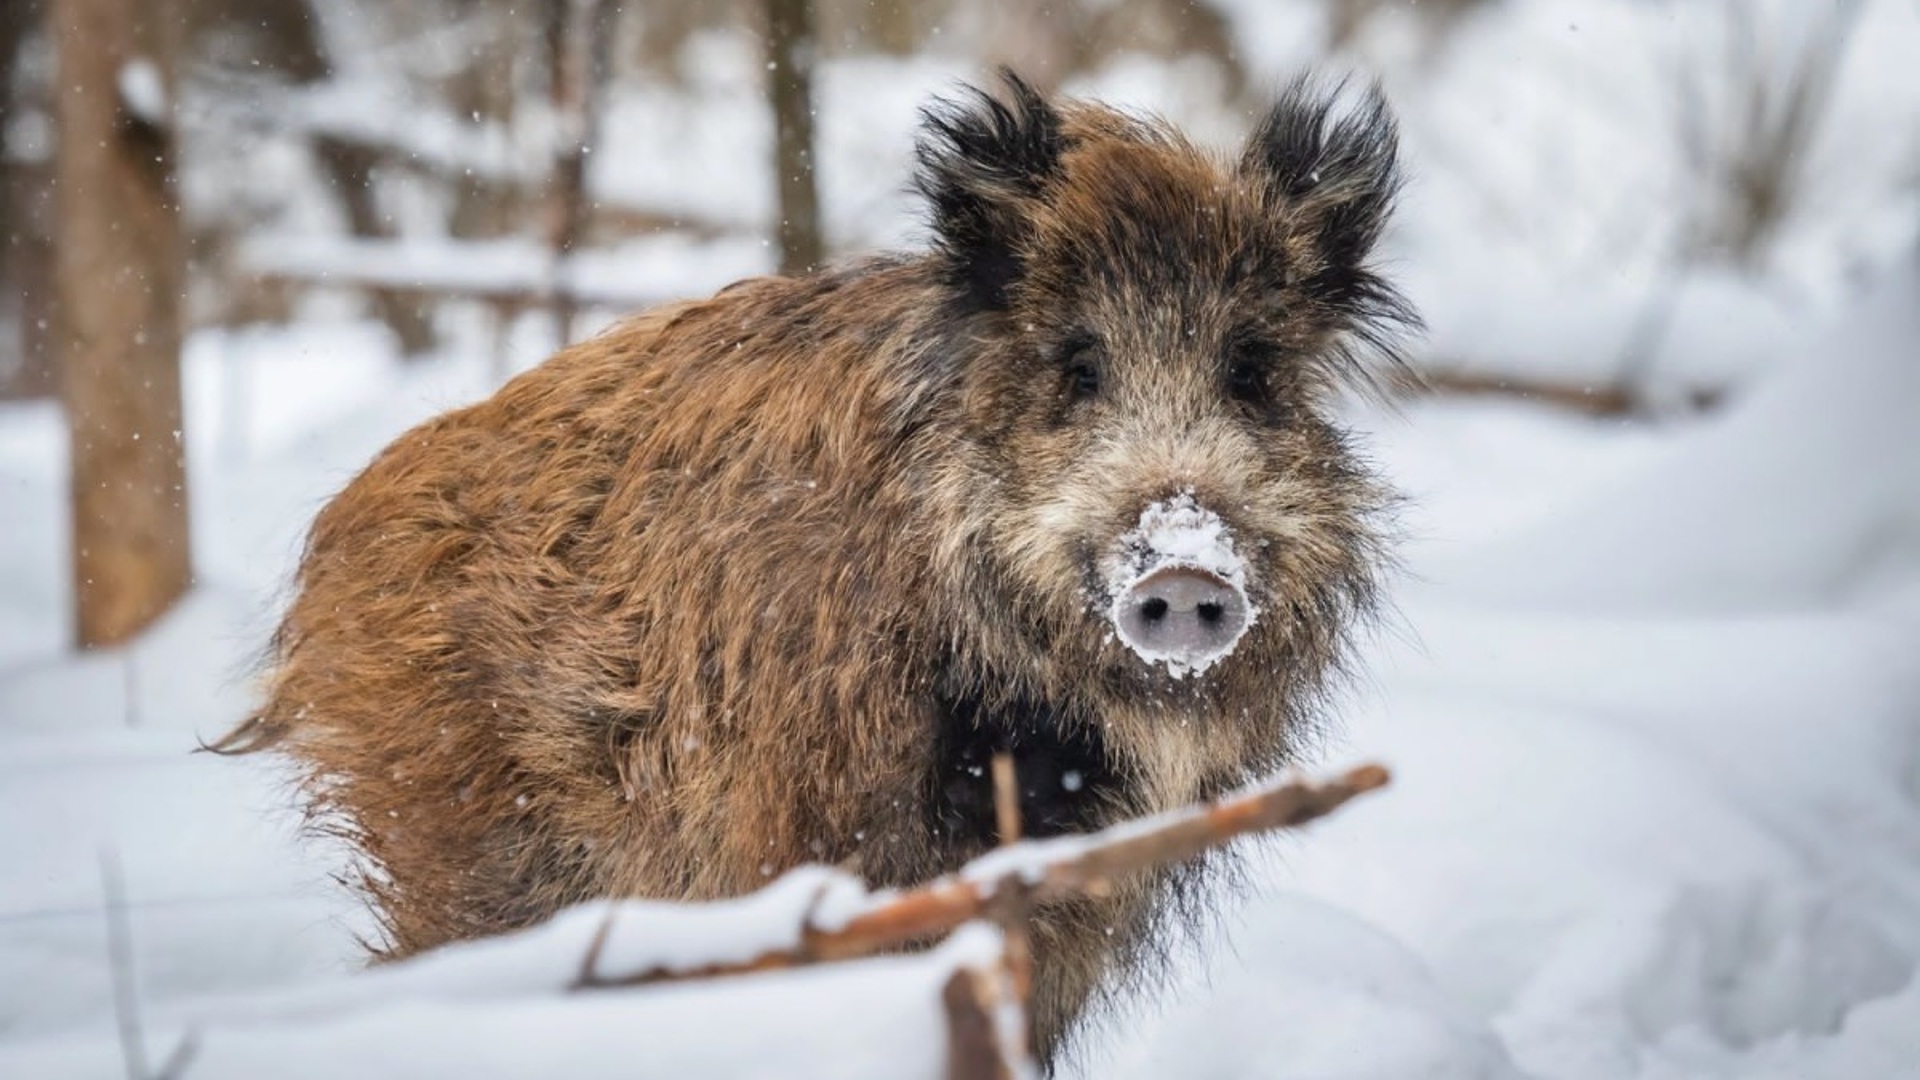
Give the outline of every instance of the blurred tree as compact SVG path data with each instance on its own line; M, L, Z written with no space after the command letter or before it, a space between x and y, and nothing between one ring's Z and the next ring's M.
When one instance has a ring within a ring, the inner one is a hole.
M571 341L577 304L566 273L566 262L582 237L587 212L586 169L588 150L596 138L601 92L607 76L609 48L619 7L601 0L547 0L542 14L549 80L549 98L555 119L554 159L548 183L546 235L551 255L547 291L557 336L563 345Z
M196 0L222 16L226 25L249 25L266 51L280 59L288 75L301 81L319 81L332 76L336 70L314 0ZM382 155L376 149L327 133L318 133L314 140L314 153L355 237L378 238L393 236L392 223L378 206L375 176ZM392 330L403 357L424 354L436 341L431 319L417 298L394 289L372 288L367 294L375 315Z
M202 92L232 102L274 84L316 85L338 77L355 57L336 57L363 43L359 34L341 34L338 28L367 18L358 5L328 0L173 0L185 16L186 34L178 64ZM381 171L391 164L391 149L322 128L311 134L312 153L320 175L345 219L349 234L362 239L391 238L396 230L381 204ZM423 355L437 341L430 312L418 296L396 289L369 286L364 292L373 315L391 330L403 356ZM226 231L247 223L217 207L190 207L188 243L194 258L216 253L235 238ZM230 306L222 317L260 308L254 282L231 282L221 297Z
M817 52L810 0L765 0L769 98L775 123L775 164L778 198L777 207L781 273L803 273L820 265L824 252L817 187L814 172L814 133L811 76Z
M88 647L122 643L158 617L186 590L191 574L181 407L180 360L184 252L174 165L172 39L180 24L169 0L54 0L50 8L57 67L55 339L71 438L72 540L78 644Z
M8 0L0 5L0 334L13 330L9 338L0 339L0 398L45 396L54 392L54 375L46 343L52 254L48 206L47 165L37 147L28 147L25 135L40 106L28 100L30 89L44 92L40 79L30 88L24 62L30 38L44 14L39 0Z
M943 12L944 4L923 0L919 3L895 2L870 2L859 14L862 29L874 48L882 52L899 56L908 56L921 48L927 29Z
M1076 73L1093 71L1117 57L1132 54L1168 59L1187 56L1204 57L1219 70L1222 91L1230 98L1240 98L1248 89L1247 74L1234 43L1231 24L1215 5L1184 0L1081 0L1051 5L985 5L956 12L956 22L970 24L974 50L992 66L1007 65L1049 93Z
M1762 266L1775 239L1802 196L1802 174L1834 88L1849 41L1864 6L1863 0L1837 0L1812 19L1785 22L1743 2L1724 2L1722 65L1680 70L1680 129L1682 153L1699 177L1705 200L1685 259L1719 260L1750 269Z
M1439 50L1463 18L1479 8L1489 4L1492 0L1428 0L1411 4L1393 3L1389 0L1326 0L1327 14L1326 52L1333 53L1353 49L1360 41L1368 24L1378 15L1392 7L1417 18L1428 45L1430 57L1439 55Z
M182 44L186 51L182 61L209 63L240 71L271 72L298 82L313 82L330 76L334 71L316 27L311 0L174 0L186 19L188 39Z

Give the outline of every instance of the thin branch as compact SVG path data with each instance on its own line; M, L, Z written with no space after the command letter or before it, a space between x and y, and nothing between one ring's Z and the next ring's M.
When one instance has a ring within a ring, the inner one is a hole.
M1404 380L1396 389L1405 397L1426 396L1507 397L1599 418L1649 416L1650 406L1640 388L1620 379L1599 383L1578 383L1572 380L1556 380L1511 373L1477 372L1467 365L1448 361L1433 361L1420 372L1417 380ZM1726 387L1698 384L1678 389L1673 396L1690 410L1701 412L1713 410L1725 399Z
M197 1030L188 1030L181 1038L152 1080L180 1080L198 1052L199 1048L199 1034Z
M1025 890L1004 890L1005 895L995 898L991 913L1003 932L1002 962L1011 993L1018 1004L1019 1029L1009 1036L1011 1042L1023 1050L1023 1058L1031 1055L1030 1026L1024 1021L1029 1014L1032 982L1032 950L1029 926L1033 904ZM1017 844L1022 836L1022 827L1018 785L1014 759L1010 753L1001 750L992 758L992 774L997 824L1002 849Z
M995 754L992 760L992 776L997 828L1000 842L1003 846L1018 842L1021 838L1021 825L1017 786L1013 758L1009 753L1003 751Z
M99 859L104 899L109 962L117 1036L129 1080L147 1080L149 1075L143 1035L139 1017L130 926L125 895L124 879L116 852L110 847L101 847Z
M810 963L852 959L934 939L1018 896L1021 903L1037 905L1108 891L1115 880L1161 865L1187 860L1246 834L1295 827L1331 813L1351 799L1388 784L1389 772L1369 763L1328 782L1290 781L1179 811L1122 824L1094 834L1020 844L988 854L954 874L906 892L876 896L871 907L833 926L822 927L808 917L794 946L770 951L751 960L687 968L657 967L622 975L601 974L597 965L606 937L599 936L584 958L576 989L616 987L771 970Z
M595 968L599 957L604 950L615 920L615 909L609 908L596 929L583 956L579 972L574 983L579 986L591 985L595 977Z

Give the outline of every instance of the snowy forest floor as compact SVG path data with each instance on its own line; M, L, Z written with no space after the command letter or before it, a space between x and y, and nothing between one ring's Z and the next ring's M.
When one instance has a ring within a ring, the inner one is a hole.
M1857 1077L1915 1075L1920 1049L1920 460L1910 420L1920 413L1911 274L1849 313L1848 329L1810 328L1830 363L1786 366L1716 417L1662 428L1589 420L1510 403L1426 402L1397 415L1358 411L1382 466L1409 492L1407 568L1397 606L1320 761L1378 758L1397 772L1393 788L1257 855L1253 884L1200 955L1186 958L1164 1008L1125 1008L1083 1048L1094 1074L1207 1076ZM0 676L0 1059L115 1069L100 853L122 867L141 1000L184 1016L196 1000L333 980L353 966L364 915L328 880L329 853L300 845L278 781L258 764L190 753L240 714L278 587L311 510L403 426L483 388L485 363L456 357L412 367L382 356L377 334L347 325L201 338L190 362L200 585L186 604L131 649L53 660L61 633L62 431L50 405L0 411L0 474L10 508L0 589L7 662ZM217 398L234 365L299 392L297 414L243 410L250 432L221 431ZM738 1016L682 1039L741 1038Z

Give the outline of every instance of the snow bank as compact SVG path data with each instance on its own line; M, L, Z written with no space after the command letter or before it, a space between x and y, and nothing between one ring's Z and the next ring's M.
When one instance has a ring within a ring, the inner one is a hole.
M1209 967L1205 988L1187 988L1155 1023L1150 1038L1132 1040L1113 1059L1088 1071L1100 1075L1177 1077L1205 1080L1245 1077L1286 1077L1292 1080L1399 1080L1413 1076L1463 1080L1518 1080L1523 1076L1510 1061L1498 1037L1468 1010L1452 1002L1418 957L1393 938L1336 908L1298 895L1277 895L1261 904L1260 920L1235 930L1231 948Z
M1395 762L1395 789L1323 824L1312 846L1292 849L1268 868L1270 886L1298 891L1343 910L1411 948L1458 1004L1484 1019L1528 1074L1559 1077L1750 1075L1752 1066L1813 1058L1859 1063L1903 1052L1920 1061L1920 1029L1854 1029L1855 1016L1907 1011L1920 945L1913 904L1920 895L1920 734L1912 721L1920 671L1895 659L1916 645L1915 629L1838 615L1716 621L1532 618L1422 610L1408 613L1422 643L1388 649L1380 676L1397 690L1353 718L1354 750Z
M1787 605L1820 606L1871 593L1920 569L1920 454L1914 418L1920 417L1920 363L1915 363L1915 342L1920 340L1920 272L1909 271L1880 282L1870 297L1834 324L1816 324L1774 344L1781 369L1707 424L1675 440L1660 454L1593 494L1508 537L1426 566L1432 584L1462 599L1559 609L1736 611Z
M976 924L928 954L799 969L773 974L617 990L566 991L605 912L597 907L573 911L529 933L462 946L314 990L154 1019L147 1027L155 1049L185 1046L194 1078L315 1077L629 1077L636 1075L823 1078L940 1077L945 1073L947 1031L940 993L953 971L993 963L1002 945L997 931ZM0 1074L49 1078L95 1076L120 1068L119 1049L98 1032L0 1045ZM659 911L633 913L637 924ZM653 943L681 948L662 935Z

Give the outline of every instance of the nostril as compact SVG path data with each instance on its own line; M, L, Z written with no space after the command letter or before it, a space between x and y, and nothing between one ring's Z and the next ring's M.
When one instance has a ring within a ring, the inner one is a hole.
M1178 674L1202 670L1234 648L1250 621L1250 609L1242 589L1216 574L1191 566L1161 567L1130 585L1115 602L1111 616L1120 639L1148 662L1167 661Z

